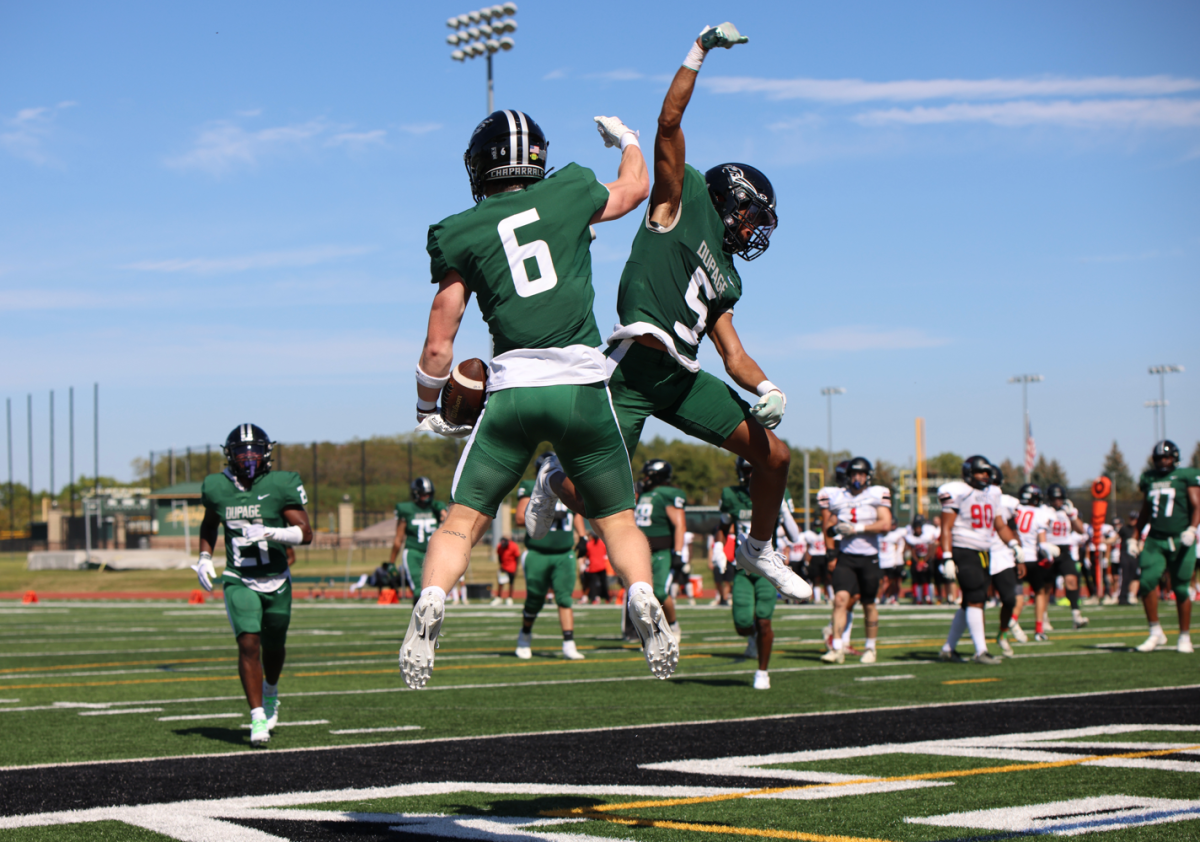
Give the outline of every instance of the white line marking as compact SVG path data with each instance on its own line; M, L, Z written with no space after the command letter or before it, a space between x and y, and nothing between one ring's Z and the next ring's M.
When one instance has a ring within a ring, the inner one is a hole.
M868 676L856 678L855 681L861 682L878 681L897 680L912 679L917 676L910 674L902 674L900 675Z
M417 745L538 736L552 736L604 732L614 732L648 728L693 727L699 725L716 725L737 722L801 719L848 714L918 710L928 710L928 703L910 705L874 707L721 719L660 723L642 723L633 725L475 736L461 736L333 746L313 746L271 750L273 754L384 747L394 745ZM0 772L44 768L60 768L127 763L147 763L165 760L241 756L251 749L233 752L203 753L136 758L9 766L0 767ZM1022 697L989 700L989 704L1003 704L1154 692L1200 689L1200 684L1175 686ZM1048 732L1042 736L1048 739L1091 734L1094 729L1078 729L1071 731ZM978 700L939 703L940 708L980 705ZM1104 726L1105 733L1119 733L1125 726ZM348 694L357 691L326 691L319 695ZM245 696L233 696L202 701L239 700ZM366 692L423 692L410 690L399 691L392 689ZM1008 737L1000 736L986 739L1002 741ZM1129 730L1145 730L1146 726L1138 725ZM1159 730L1167 730L1169 726L1152 726ZM1172 726L1190 731L1192 726ZM306 694L288 693L288 697ZM193 699L172 701L201 701Z
M421 730L421 726L411 725L406 726L384 727L372 728L331 730L328 733L338 735L359 734L391 732Z
M210 714L177 715L175 716L157 717L156 719L161 722L178 721L220 719L231 718L243 718L249 714L244 713L214 713Z
M289 722L278 722L275 727L294 726L309 726L329 724L329 720L320 720L301 721ZM250 729L251 725L248 723L242 725L242 729Z
M164 709L160 707L146 707L142 708L133 708L113 709L86 711L80 711L77 715L84 716L94 716L124 714L133 714L155 712L160 712Z
M16 703L20 701L20 699L0 699L0 703Z

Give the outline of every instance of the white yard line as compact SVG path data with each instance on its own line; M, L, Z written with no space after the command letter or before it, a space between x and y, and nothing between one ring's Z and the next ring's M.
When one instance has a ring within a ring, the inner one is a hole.
M330 724L329 720L320 719L322 720L294 721L283 721L277 722L275 727L294 726L310 726ZM244 723L241 727L247 730L251 728L251 723Z
M140 708L127 708L84 711L78 712L78 716L94 716L124 714L135 714L155 712L160 712L164 709L160 707L144 707Z
M244 718L250 714L246 713L218 713L166 716L164 717L157 717L156 721L164 722L177 721L203 720L237 718Z
M421 730L421 726L413 725L407 725L405 726L383 727L372 728L350 729L330 730L329 734L340 735L361 734L374 733L395 732Z

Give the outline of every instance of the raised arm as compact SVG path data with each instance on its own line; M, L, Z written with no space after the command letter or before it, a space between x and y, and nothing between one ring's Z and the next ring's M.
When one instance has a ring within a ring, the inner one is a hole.
M616 181L605 184L610 194L606 204L596 212L591 219L592 224L620 218L640 205L649 194L649 178L637 134L616 117L596 116L595 120L599 132L607 147L620 146L622 157Z

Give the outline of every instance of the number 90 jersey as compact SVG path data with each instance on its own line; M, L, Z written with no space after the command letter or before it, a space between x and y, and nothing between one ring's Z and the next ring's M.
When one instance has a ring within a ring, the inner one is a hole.
M839 522L869 525L878 521L877 508L891 508L890 489L878 485L869 487L855 495L849 489L836 488L822 489L818 494L818 502L821 508L827 509L836 515ZM879 551L880 533L859 533L845 536L841 540L840 552L857 555L876 555Z
M700 343L720 315L731 310L741 295L742 284L730 255L723 251L724 225L712 202L704 176L690 165L685 165L680 206L675 220L662 229L651 224L647 214L636 235L620 283L618 294L618 325L607 341L611 344L639 335L652 335L661 341L679 364L693 373L701 369L695 357Z
M938 488L938 495L942 508L957 513L952 532L952 546L975 550L988 551L992 548L995 532L995 519L1001 512L1001 490L995 486L977 489L962 481L952 481Z
M1200 485L1200 473L1195 469L1178 467L1166 473L1154 470L1143 473L1139 482L1139 488L1150 502L1150 537L1161 539L1177 536L1189 527L1190 519L1190 509L1187 488Z
M511 351L584 346L594 350L601 343L593 312L590 219L608 202L609 192L590 170L571 163L552 176L520 190L494 194L468 210L442 220L429 228L427 247L431 260L432 283L439 284L451 270L457 272L477 299L484 320L488 324L497 358ZM572 380L567 382L596 382L603 377L603 357L597 352L602 373L598 380ZM488 390L507 388L499 371L500 380Z
M279 586L285 580L288 570L286 545L273 541L252 541L244 537L244 528L253 524L271 527L284 527L288 525L282 514L285 508L302 508L308 501L300 476L295 472L271 471L256 478L250 488L243 490L228 471L206 476L201 489L201 501L207 512L215 515L224 525L226 568L223 578L228 581L278 578Z

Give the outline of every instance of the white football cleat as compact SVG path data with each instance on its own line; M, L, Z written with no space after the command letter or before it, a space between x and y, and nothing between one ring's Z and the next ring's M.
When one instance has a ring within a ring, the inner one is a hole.
M628 615L642 643L644 656L653 674L660 679L668 679L679 665L679 646L664 615L660 604L651 591L639 590L630 597L628 605Z
M521 631L518 635L515 653L516 657L523 660L531 659L532 655L531 648L531 634Z
M861 657L860 662L864 664L872 664L876 663L877 657L876 650L873 648L867 648Z
M274 696L265 696L263 700L264 711L267 718L268 729L272 730L277 726L279 715L279 709L281 705L278 695Z
M563 471L556 454L548 454L537 475L525 513L525 525L527 537L535 539L543 538L549 531L553 523L556 506L558 500L549 483L550 474Z
M1176 650L1180 653L1187 654L1194 654L1194 648L1189 634L1185 633L1181 633L1178 638Z
M1028 637L1025 631L1014 621L1010 622L1009 630L1016 641L1023 644L1028 643Z
M748 573L766 578L786 597L801 600L809 599L812 595L813 590L811 585L796 574L784 560L782 554L772 548L766 548L758 558L751 558L743 541L736 550L735 557L737 564Z
M413 610L409 625L400 650L400 672L407 686L413 689L420 689L424 687L431 675L437 646L437 641L445 610L444 598L431 594L421 596Z
M1005 657L1012 658L1015 656L1014 650L1006 637L1000 637L997 641L999 649Z
M1136 651L1150 653L1160 646L1164 646L1168 644L1168 640L1165 634L1160 632L1156 634L1150 634L1146 641L1136 647Z
M833 650L835 649L831 649L821 656L820 660L825 663L836 664L842 664L845 660L845 653L843 649Z
M769 673L764 670L756 670L753 685L754 689L759 690L763 690L770 689L770 682Z
M584 655L578 651L576 644L573 639L568 641L563 641L562 650L564 659L571 660L581 660L586 659Z
M265 718L251 721L251 735L250 742L252 747L264 747L269 743L270 737L270 728Z

